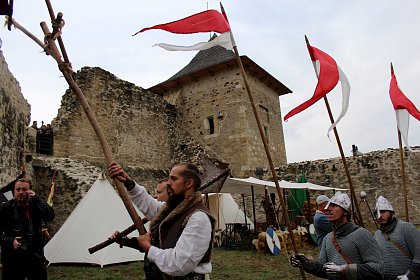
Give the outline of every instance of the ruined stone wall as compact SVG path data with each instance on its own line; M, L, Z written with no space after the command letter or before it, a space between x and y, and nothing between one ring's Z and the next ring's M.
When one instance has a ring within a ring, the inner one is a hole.
M21 173L22 165L25 159L25 149L24 149L27 132L27 128L30 120L30 106L23 96L18 82L9 70L2 51L0 51L0 187L15 179L17 175Z
M193 135L197 137L220 156L230 163L233 176L251 176L257 166L267 167L267 161L251 105L238 69L231 69L207 76L182 86L182 88L173 90L165 94L164 98L176 106L180 115L180 119ZM250 78L250 84L263 126L266 126L269 144L275 165L281 165L286 163L286 158L282 126L279 113L280 109L278 95L255 78Z
M386 150L369 152L356 157L346 157L349 168L350 175L354 186L358 201L360 201L360 191L365 191L368 195L366 200L372 209L378 196L383 195L391 202L398 217L404 218L404 204L399 149L388 149ZM348 181L340 158L328 159L287 164L289 165L279 168L279 178L289 181L295 182L300 176L302 171L305 172L308 181L316 184L333 187L342 188L349 188ZM418 225L420 225L420 154L409 152L405 149L405 168L407 181L409 213L410 221ZM372 219L368 209L366 203L361 203L360 208L364 220L372 223ZM313 199L318 194L313 193ZM330 195L333 193L326 193Z
M85 67L77 73L77 83L84 93L107 139L115 161L134 167L139 166L148 169L168 169L170 164L174 146L174 126L176 115L174 108L160 97L133 84L119 79L112 74L102 69ZM74 94L69 89L63 97L61 107L57 116L52 123L54 130L54 156L76 158L85 160L95 164L104 164L103 153L95 134L78 101Z

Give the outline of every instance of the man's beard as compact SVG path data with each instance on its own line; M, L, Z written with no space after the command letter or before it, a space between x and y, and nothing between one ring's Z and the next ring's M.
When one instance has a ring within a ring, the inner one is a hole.
M175 209L184 199L184 194L174 194L170 195L166 203L168 208L171 209Z

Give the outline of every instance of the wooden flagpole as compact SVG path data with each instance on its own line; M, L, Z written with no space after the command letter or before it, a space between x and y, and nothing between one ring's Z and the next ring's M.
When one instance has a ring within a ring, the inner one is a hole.
M399 144L400 160L401 167L401 171L403 187L404 204L405 208L405 218L406 222L409 222L408 201L407 192L407 186L405 172L404 156L404 152L402 144L402 140L401 133L397 126Z
M255 104L253 96L249 86L248 80L243 66L232 32L230 34L233 47L241 73L254 115L263 144L273 178L282 208L283 215L285 219L285 223L289 230L293 248L296 255L298 252L293 232L290 226L290 222L287 209L283 199L283 196L280 187L279 182L272 159L267 142L261 123ZM302 279L306 279L305 272L301 266L300 269ZM223 14L225 14L225 12L222 4L220 2L220 6Z
M346 175L350 188L352 200L352 206L353 211L356 210L358 224L363 227L364 227L363 221L355 192L350 174L344 153L336 126L333 129L336 140L344 167ZM326 96L324 96L324 100L327 110L331 123L332 124L335 122L329 104L328 100ZM305 36L305 40L308 46L310 46L310 44L308 39L306 35ZM315 72L318 77L317 72L314 65Z
M72 91L76 94L82 107L94 130L98 139L104 154L104 156L108 165L113 162L112 155L104 134L96 118L83 93L74 80L72 76L73 72L68 61L64 61L61 59L61 55L56 46L54 41L55 37L50 32L45 22L41 22L41 27L44 33L47 43L46 45L27 30L24 28L13 19L12 18L13 25L25 34L32 39L45 50L47 54L51 55L56 61L60 70L63 74ZM146 233L144 226L133 205L129 199L125 188L120 181L114 178L114 183L121 198L140 235ZM60 12L55 22L61 20L62 15ZM45 1L49 4L49 0ZM63 44L62 49L65 50ZM59 34L57 38L60 38ZM51 8L50 15L52 12Z
M403 149L401 133L397 124L397 128L399 145L400 158L401 172L403 187L403 192L405 211L405 216L406 222L409 222L408 203L407 186L405 170L404 157L404 149ZM393 65L391 61L391 74L395 73L394 72Z

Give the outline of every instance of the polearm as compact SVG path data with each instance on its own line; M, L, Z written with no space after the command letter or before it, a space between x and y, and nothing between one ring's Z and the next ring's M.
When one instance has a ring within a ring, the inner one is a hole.
M408 202L407 187L404 159L404 152L402 144L402 140L401 133L397 125L398 136L399 148L400 158L401 172L402 180L403 190L405 213L405 218L406 222L409 222ZM391 61L391 73L394 73L393 65Z
M334 125L333 129L336 140L345 171L346 175L350 188L352 200L353 210L354 208L356 209L357 219L359 223L360 226L364 227L363 221L358 203L350 174L345 156L343 150L336 125L335 127ZM334 124L334 118L331 111L328 100L326 96L323 97L327 110L331 123L332 124ZM308 39L306 35L305 36L305 40L307 45L310 46L309 40ZM317 73L315 65L314 66L315 73L318 79L318 73Z
M13 19L11 20L14 26L20 30L44 49L44 51L56 60L59 69L63 74L68 84L79 100L80 103L96 134L104 154L107 163L110 164L113 162L112 155L104 134L98 122L83 93L74 80L72 76L73 72L68 61L67 63L61 59L61 55L55 44L54 37L50 32L45 21L40 24L46 39L47 45L46 45ZM146 233L144 226L133 205L129 199L125 188L118 179L114 178L114 183L121 198L127 210L137 229L141 235ZM62 14L59 15L61 18Z
M116 235L112 238L106 240L101 243L94 246L88 249L89 253L92 254L114 243L120 239L126 236L132 232L136 229L134 224L132 225ZM204 190L212 184L222 178L226 179L228 174L229 174L231 169L227 168L217 175L211 178L205 182L200 186L199 191ZM142 219L143 224L147 223L148 220L145 218Z
M404 151L402 145L402 140L401 133L397 127L398 134L399 148L400 157L401 169L402 180L403 188L404 203L405 209L405 218L406 222L409 222L408 202L407 191L407 186L405 172L404 155Z
M366 192L362 191L360 194L361 201L360 199L359 205L363 202L365 202L368 208L369 212L370 213L375 224L376 228L379 228L378 222L376 217L372 211L368 202L366 198L367 196Z
M244 83L250 102L258 128L265 151L270 168L279 198L281 202L283 215L285 219L286 226L290 229L290 222L287 209L283 199L283 197L275 169L266 139L256 107L252 93L250 89L247 77L234 39L232 31L230 33L232 44L237 60ZM290 235L294 251L297 255L298 252L293 232L290 231ZM300 269L302 279L306 279L305 272L301 266ZM222 13L226 16L222 3L220 3Z

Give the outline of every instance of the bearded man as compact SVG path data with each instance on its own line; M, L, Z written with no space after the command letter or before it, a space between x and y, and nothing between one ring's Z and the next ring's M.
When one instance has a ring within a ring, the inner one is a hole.
M338 191L330 200L326 206L328 219L334 224L333 231L327 234L324 239L321 248L320 256L318 261L308 258L302 254L292 255L291 260L292 266L298 267L302 266L305 271L321 278L334 279L382 279L382 267L383 263L379 248L372 235L369 231L356 225L351 222L351 202L349 196Z
M384 260L384 273L385 279L399 279L403 280L420 279L420 232L413 224L400 220L395 217L395 213L391 204L385 197L379 196L377 200L375 209L377 213L378 221L380 225L380 229L376 231L374 236L382 252Z
M147 257L150 262L156 265L158 269L156 279L205 280L205 275L212 272L211 258L211 254L215 220L203 202L202 195L198 190L202 183L197 166L189 163L181 163L174 166L170 172L169 178L166 182L169 197L166 203L158 201L148 194L146 189L134 182L118 164L112 162L108 169L108 175L112 178L117 178L127 189L130 198L147 219L151 221L150 232L137 238L139 246L147 253Z

